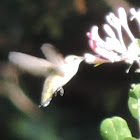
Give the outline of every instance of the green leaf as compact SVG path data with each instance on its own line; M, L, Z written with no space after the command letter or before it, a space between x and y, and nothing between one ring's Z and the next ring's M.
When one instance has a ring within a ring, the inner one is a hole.
M136 39L137 44L140 48L140 40L138 39Z
M123 139L126 140L139 140L133 137L127 137Z
M100 126L100 131L101 135L104 139L105 140L124 140L124 138L129 137L131 137L132 136L127 124L125 120L119 117L111 117L113 118L108 118L104 120L103 121Z
M133 85L132 89L129 90L129 95L128 106L131 113L134 118L138 119L139 118L138 113L138 100L140 92L140 84L136 84L138 85Z

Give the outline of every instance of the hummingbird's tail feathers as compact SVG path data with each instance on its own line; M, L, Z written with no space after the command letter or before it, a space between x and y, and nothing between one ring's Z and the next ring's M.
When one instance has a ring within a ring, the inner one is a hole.
M40 107L46 107L51 103L49 102L53 99L51 98L49 98L46 102L42 102L39 106Z
M23 70L31 74L39 76L44 76L46 77L55 67L55 65L54 65L48 61L44 59L39 58L26 54L18 52L10 52L8 56L9 60Z
M42 45L41 49L43 53L47 59L49 61L53 63L54 63L54 64L59 66L64 64L64 59L62 54L60 54L58 50L52 45L48 43L46 43Z
M54 78L50 76L47 78L46 79L44 83L42 94L41 99L41 106L45 107L49 105L50 101L52 100L53 92L53 82L52 84L53 80L52 78Z

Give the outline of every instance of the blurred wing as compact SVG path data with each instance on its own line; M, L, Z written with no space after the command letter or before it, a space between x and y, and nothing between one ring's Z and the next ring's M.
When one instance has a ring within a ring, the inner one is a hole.
M46 43L42 45L41 49L43 53L47 59L49 61L54 64L59 66L64 64L64 59L62 55L63 54L60 54L56 48L52 45L47 43Z
M18 52L10 52L8 58L9 56L9 60L20 68L29 73L35 75L40 76L44 76L46 77L48 73L50 73L53 69L54 71L55 66L46 60L44 59L38 58L33 56Z

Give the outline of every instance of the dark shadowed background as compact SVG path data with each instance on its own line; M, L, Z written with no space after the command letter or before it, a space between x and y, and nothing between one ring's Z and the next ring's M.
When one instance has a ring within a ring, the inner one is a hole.
M93 53L88 44L88 39L86 34L94 24L95 25L99 26L102 38L105 35L102 30L102 26L105 22L105 15L111 11L116 12L119 6L124 6L127 12L130 7L139 7L140 3L136 0L124 1L120 1L116 2L112 0L39 0L2 0L0 4L0 96L0 135L2 139L7 140L96 140L101 139L99 132L99 128L101 121L107 117L118 116L122 117L127 120L129 126L133 133L133 136L138 137L137 122L133 118L129 112L127 104L128 96L128 91L132 83L137 83L140 81L139 74L134 74L135 64L127 75L125 72L128 67L128 65L122 62L113 64L104 64L95 68L93 65L89 65L84 62L81 63L78 73L64 88L65 92L63 98L58 94L51 102L47 108L39 108L42 89L44 78L33 76L23 72L8 62L8 53L11 51L17 51L44 58L40 48L43 43L47 42L56 46L64 56L71 54L79 55L83 56L86 52ZM131 28L134 34L138 34L136 29L132 26Z

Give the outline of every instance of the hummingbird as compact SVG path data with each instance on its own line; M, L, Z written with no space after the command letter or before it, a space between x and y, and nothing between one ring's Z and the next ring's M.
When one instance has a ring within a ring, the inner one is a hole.
M73 55L69 55L64 58L62 54L52 45L48 43L46 43L41 46L41 50L45 56L46 58L47 59L40 58L26 54L18 52L10 52L8 57L11 62L20 68L24 71L37 76L42 76L46 78L44 83L41 98L41 102L39 107L45 107L49 105L52 98L54 94L56 95L58 91L60 91L60 95L63 95L64 91L63 86L69 82L77 72L79 68L80 63L84 60L84 57L80 56Z

